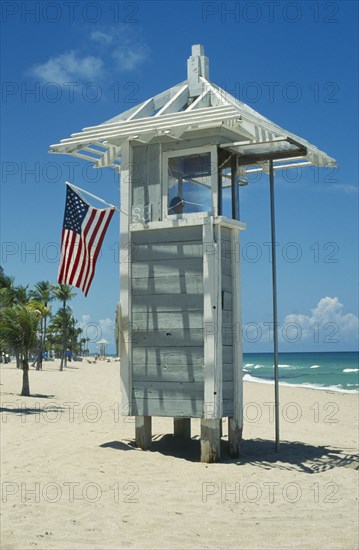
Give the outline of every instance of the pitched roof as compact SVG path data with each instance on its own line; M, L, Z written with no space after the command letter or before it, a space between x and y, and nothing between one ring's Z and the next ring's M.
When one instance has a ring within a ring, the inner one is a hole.
M119 168L121 153L121 144L128 139L134 142L143 143L186 140L196 137L205 137L209 130L215 130L219 144L237 153L239 164L244 165L258 164L272 157L278 168L282 167L281 163L290 161L285 166L292 166L292 159L301 159L300 164L313 164L319 166L336 166L336 161L302 138L291 133L272 122L250 107L208 80L208 60L204 55L203 46L192 46L192 55L188 60L188 79L99 125L87 127L56 144L50 146L50 153L67 154L93 162L96 168L108 166Z

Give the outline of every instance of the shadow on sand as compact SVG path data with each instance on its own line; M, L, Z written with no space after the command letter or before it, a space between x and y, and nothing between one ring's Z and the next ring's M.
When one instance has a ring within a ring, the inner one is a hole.
M265 469L271 469L276 468L286 470L294 470L312 474L318 473L338 467L344 467L359 470L358 459L355 455L348 454L343 450L322 446L316 446L298 442L281 441L279 454L275 450L275 446L272 440L257 439L253 440L243 440L241 446L241 456L235 460L228 457L228 441L222 439L221 446L221 463L239 465L252 464ZM183 440L170 434L153 436L151 449L146 452L155 452L193 462L200 462L200 439ZM100 447L126 451L136 449L134 440L105 442Z
M15 403L11 406L4 406L0 407L0 414L3 415L11 414L18 415L25 415L40 414L44 413L46 414L56 412L60 412L62 413L65 409L59 406L55 403L49 405L44 407L37 403L38 406L32 407L25 406L23 403L19 405ZM26 397L27 399L32 398L51 399L55 397L54 395L35 394ZM6 405L6 402L3 403Z

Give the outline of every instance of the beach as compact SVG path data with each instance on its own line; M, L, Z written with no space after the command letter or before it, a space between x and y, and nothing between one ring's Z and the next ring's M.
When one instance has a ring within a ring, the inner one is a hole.
M244 428L240 459L229 459L226 453L227 421L223 422L222 461L214 465L199 462L199 420L192 420L192 441L184 441L173 437L173 422L171 418L153 418L153 444L150 452L134 448L134 418L121 416L119 362L114 360L90 362L70 362L64 372L58 372L58 361L44 363L43 371L30 370L31 397L20 397L22 372L16 369L14 362L0 365L2 402L1 435L2 518L1 527L1 550L54 549L102 550L124 548L143 549L279 549L356 549L358 544L358 395L287 386L280 386L281 444L279 454L274 451L274 385L244 382Z

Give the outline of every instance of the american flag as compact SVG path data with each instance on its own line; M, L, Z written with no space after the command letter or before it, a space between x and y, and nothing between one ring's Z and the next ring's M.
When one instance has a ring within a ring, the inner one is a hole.
M67 189L64 219L62 232L61 251L61 255L58 276L58 283L72 285L81 289L87 297L87 295L94 276L96 263L107 228L115 211L114 207L98 209L91 206L71 187L67 183Z

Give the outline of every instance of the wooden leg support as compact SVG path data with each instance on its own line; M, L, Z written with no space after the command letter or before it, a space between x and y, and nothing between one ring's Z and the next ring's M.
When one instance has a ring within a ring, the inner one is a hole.
M209 463L218 462L220 459L220 444L221 440L220 427L220 419L201 419L201 462Z
M229 456L233 458L239 457L240 451L240 444L242 437L242 427L235 418L229 416L228 421L228 428L229 450Z
M175 416L174 421L174 436L177 437L184 439L191 439L191 419L189 418L176 418Z
M144 450L151 448L152 438L152 417L148 416L135 416L135 438L136 446Z

